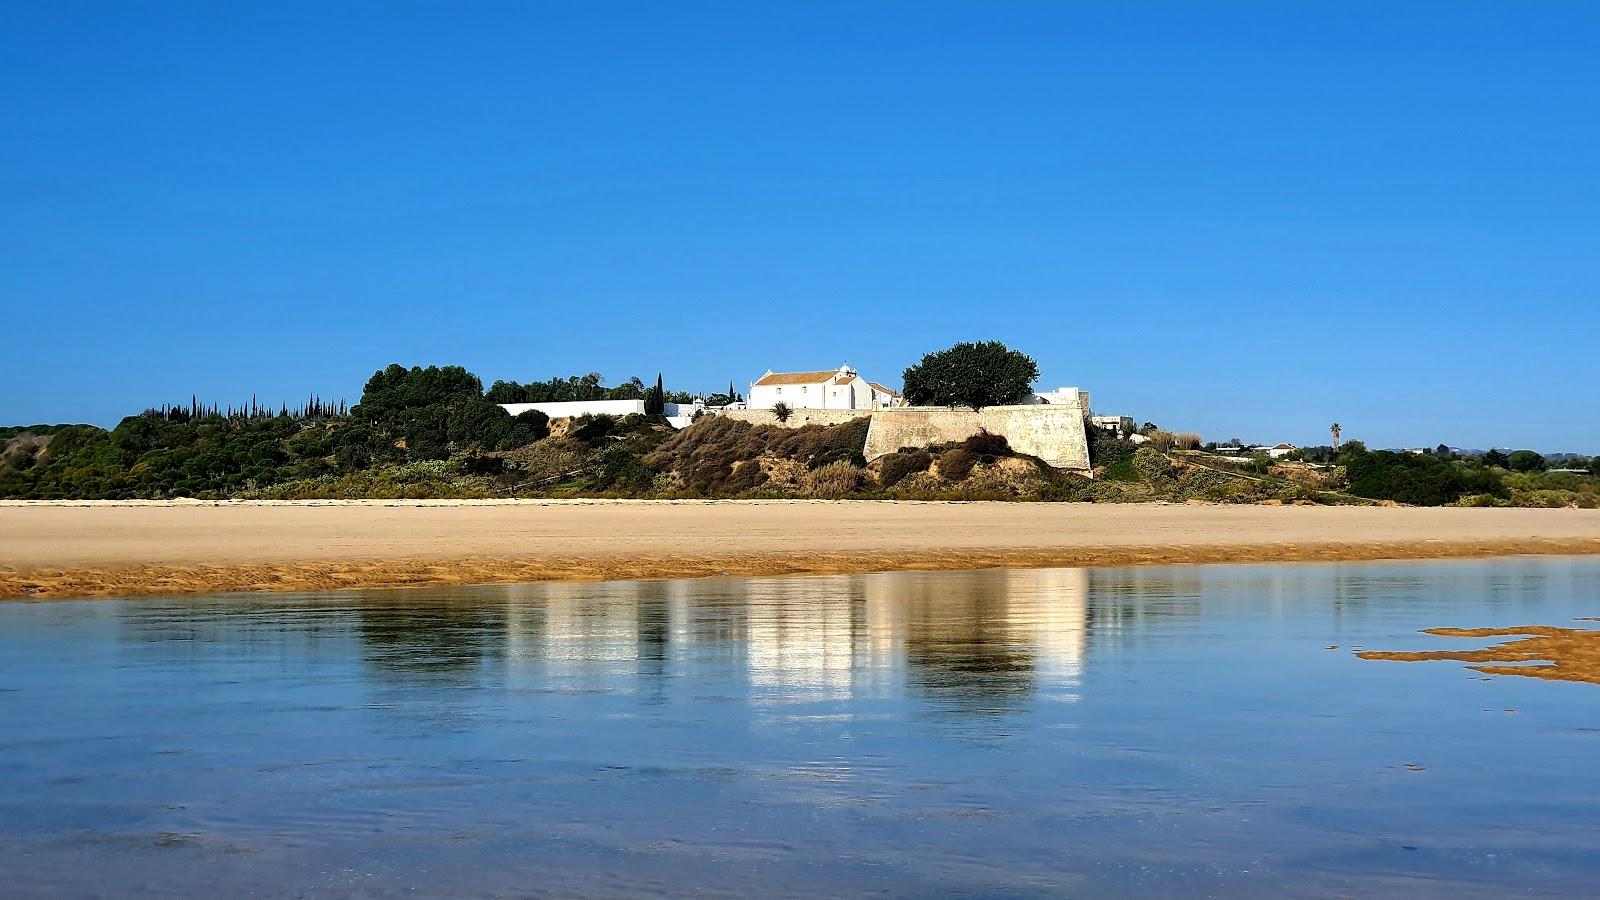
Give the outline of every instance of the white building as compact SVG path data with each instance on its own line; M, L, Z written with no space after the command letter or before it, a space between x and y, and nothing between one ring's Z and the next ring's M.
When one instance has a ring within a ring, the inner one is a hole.
M1143 437L1135 434L1135 427L1134 420L1127 416L1105 415L1091 415L1089 419L1089 426L1124 437Z
M683 404L668 402L663 404L663 414L667 421L673 428L681 430L693 422L695 416L706 412L707 408L702 398L696 398L693 402Z
M606 415L620 417L632 414L643 414L645 406L644 400L597 400L498 404L511 415L515 416L530 410L536 410L543 413L551 419L575 417L585 415Z
M868 382L873 392L875 408L892 407L902 405L903 398L901 393L876 382Z
M857 371L846 364L835 370L779 373L768 370L762 377L751 384L746 405L750 409L771 409L781 402L791 409L867 410L899 405L900 395L885 387L866 381Z
M1035 392L1018 402L1022 405L1038 405L1043 404L1066 405L1076 404L1087 413L1091 410L1089 392L1081 390L1075 387L1059 387L1052 391L1041 393Z
M619 418L634 414L642 415L645 411L645 400L609 400L575 401L500 404L512 417L533 409L542 412L551 419L569 418L585 415L605 415ZM681 429L691 423L695 414L706 410L703 400L697 400L691 403L682 404L669 402L663 404L663 414L674 428Z

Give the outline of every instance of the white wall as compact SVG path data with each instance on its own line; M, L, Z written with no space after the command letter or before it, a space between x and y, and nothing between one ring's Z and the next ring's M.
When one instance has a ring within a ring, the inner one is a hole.
M752 385L748 394L747 409L772 409L779 402L785 403L790 409L805 408L820 408L822 384L802 385L788 384L784 385Z
M681 430L693 422L693 418L696 413L707 411L703 401L697 401L693 403L682 404L669 402L663 404L663 414L669 425L675 429Z
M1075 387L1060 387L1052 391L1041 393L1033 393L1018 403L1025 405L1048 404L1059 405L1079 405L1087 415L1091 408L1089 395L1087 391L1082 391Z
M825 382L806 385L751 385L747 405L748 409L771 409L780 401L792 409L860 410L866 412L874 408L873 390L868 382L858 374L845 383L839 384L832 378Z
M552 419L574 417L587 414L596 415L624 416L635 413L644 414L644 400L595 400L585 401L499 404L509 413L514 416L529 410L538 410Z

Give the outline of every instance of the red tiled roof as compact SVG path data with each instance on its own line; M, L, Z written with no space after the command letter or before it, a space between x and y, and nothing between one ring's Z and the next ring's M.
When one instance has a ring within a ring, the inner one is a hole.
M781 385L801 385L818 384L836 380L840 383L844 383L854 379L855 375L842 376L838 370L828 370L826 371L779 373L768 373L756 382L756 386Z

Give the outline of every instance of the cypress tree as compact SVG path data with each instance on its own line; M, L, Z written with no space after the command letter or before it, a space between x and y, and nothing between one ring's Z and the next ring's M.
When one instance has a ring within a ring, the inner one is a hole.
M646 405L646 414L651 415L663 415L665 403L664 394L664 384L662 374L658 371L658 378L649 400Z

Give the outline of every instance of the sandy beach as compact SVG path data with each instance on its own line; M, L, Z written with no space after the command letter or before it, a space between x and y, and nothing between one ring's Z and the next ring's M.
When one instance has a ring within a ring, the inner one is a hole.
M823 573L900 570L1218 562L1401 559L1525 554L1600 553L1600 510L1047 504L1005 503L529 501L365 501L235 502L0 502L0 598L149 595L231 591L282 591L536 581Z

